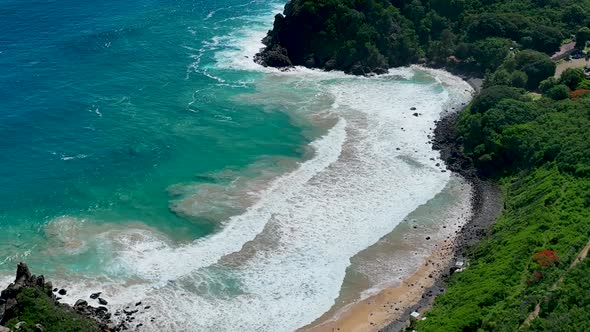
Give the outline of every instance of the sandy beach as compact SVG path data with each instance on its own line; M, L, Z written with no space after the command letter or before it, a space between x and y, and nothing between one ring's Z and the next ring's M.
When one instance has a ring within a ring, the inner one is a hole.
M453 256L453 246L446 245L446 243L439 243L438 248L417 271L408 278L402 281L398 287L388 288L373 296L344 308L334 319L324 322L317 326L302 331L321 332L344 331L349 332L378 331L384 328L394 321L402 319L405 315L406 311L419 302L427 290L431 288L449 263Z
M340 310L330 318L314 326L301 329L306 332L324 332L341 331L345 332L376 331L389 332L402 330L409 320L411 312L416 311L422 314L427 311L437 294L444 292L444 288L451 269L463 255L465 248L473 245L486 235L487 231L500 214L503 207L503 203L499 187L493 183L483 182L475 178L468 178L474 189L474 194L472 200L473 216L458 232L456 236L436 244L436 248L428 258L422 262L422 266L396 287L387 288L375 295L363 300L349 305Z
M454 129L460 110L447 113L436 125L433 149L439 150L449 169L465 178L473 188L473 195L471 199L472 216L457 232L444 241L438 242L432 253L415 272L401 282L399 286L384 289L377 294L368 298L348 305L337 312L331 317L312 326L304 327L299 331L312 332L328 332L337 331L348 332L375 331L386 332L401 331L407 324L413 311L423 314L429 309L437 294L444 292L445 284L456 262L463 257L464 250L482 239L499 216L503 208L502 194L500 188L494 183L481 181L477 176L475 169L462 158L454 138ZM466 79L478 94L481 88L481 79Z

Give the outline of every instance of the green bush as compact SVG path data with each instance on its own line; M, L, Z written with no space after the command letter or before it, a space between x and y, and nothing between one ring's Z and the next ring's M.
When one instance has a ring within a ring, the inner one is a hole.
M569 96L570 89L564 84L559 84L549 89L545 94L546 96L554 100L563 100L568 98Z
M29 332L36 332L35 324L41 324L46 332L86 332L99 331L94 321L78 314L70 309L64 308L56 305L52 299L38 289L25 288L17 296L16 317L7 322L6 326L14 330L15 325L20 322L25 322L18 331Z
M578 85L584 80L585 80L585 75L583 69L579 68L567 68L561 75L560 79L560 83L561 83L565 85L572 90L575 90Z
M551 292L551 287L585 244L590 236L590 224L586 222L590 217L590 211L581 197L587 197L590 190L590 181L561 173L555 166L548 164L528 174L506 178L502 183L506 196L505 211L494 227L489 237L468 252L469 268L452 276L448 290L436 298L434 308L427 313L427 320L417 322L416 330L422 332L437 331L517 331L524 320L543 296ZM571 278L570 285L557 291L557 308L535 325L560 327L563 312L567 313L563 326L587 327L589 322L587 306L590 301L590 285L587 280L588 266L584 271ZM532 263L534 254L547 248L556 252L560 258L558 265L540 269ZM548 330L563 331L585 331L588 329L555 329ZM547 331L541 328L532 331ZM577 310L578 303L583 310ZM569 296L561 295L565 291ZM569 303L565 307L560 303ZM545 315L545 309L540 315Z

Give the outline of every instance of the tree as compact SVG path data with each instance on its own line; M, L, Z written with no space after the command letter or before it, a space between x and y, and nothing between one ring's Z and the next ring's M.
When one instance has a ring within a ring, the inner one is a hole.
M506 58L512 44L510 40L502 38L490 37L476 42L473 46L473 56L480 65L483 70L494 70L502 64Z
M520 88L526 88L528 82L528 78L527 74L521 71L518 70L514 71L510 74L510 84L515 87Z
M567 86L563 84L559 84L548 90L545 95L550 98L556 100L563 100L569 98L569 94L570 90Z
M537 89L539 83L545 79L554 75L556 67L555 63L545 54L536 51L526 50L518 53L514 59L514 68L521 71L527 75L528 79L527 87L530 89Z
M559 80L558 80L554 77L550 77L540 82L539 86L539 90L544 94L549 90L559 84Z
M564 12L562 19L567 23L571 24L573 26L577 26L585 24L587 20L587 16L586 11L585 9L578 5L574 5L567 7Z
M586 27L583 27L576 32L576 48L583 50L585 48L586 44L590 39L590 28Z
M529 35L532 39L532 43L531 47L538 51L550 54L558 50L565 35L557 28L549 26L543 25L536 25L530 32L529 30Z
M483 90L477 98L473 102L470 108L471 113L484 113L504 99L513 99L518 100L522 99L522 90L507 86L503 85L498 85Z
M560 79L560 83L564 84L570 88L571 90L575 90L579 83L583 81L585 77L584 71L580 68L568 68L568 69L564 71L561 75Z

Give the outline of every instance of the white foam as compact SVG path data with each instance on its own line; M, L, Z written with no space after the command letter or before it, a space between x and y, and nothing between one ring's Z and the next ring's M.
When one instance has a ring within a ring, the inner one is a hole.
M313 321L331 307L338 295L351 257L374 243L391 231L410 213L440 192L448 182L450 176L434 165L439 161L438 153L432 150L428 137L446 104L468 101L470 90L464 82L440 72L430 71L437 80L419 84L404 82L422 70L417 68L392 70L389 74L373 78L351 77L338 72L325 73L302 68L289 72L265 69L253 63L251 57L261 46L260 42L274 13L258 18L261 23L217 40L215 46L223 50L216 53L217 68L268 72L256 85L256 93L251 100L273 100L279 104L304 94L311 87L318 93L329 94L333 100L331 108L314 109L314 104L298 105L291 112L331 112L338 120L328 133L311 144L316 155L293 171L278 178L260 195L260 199L243 214L228 219L218 233L186 245L176 246L150 230L129 230L125 233L100 236L105 251L113 254L110 272L133 278L133 284L117 285L117 279L71 283L72 295L105 289L113 307L141 299L158 313L158 320L150 322L147 316L137 318L150 331L292 331ZM280 100L275 89L285 88Z
M434 165L438 161L438 153L432 150L427 137L448 100L467 100L468 93L460 91L464 86L452 80L436 76L449 87L445 90L434 80L429 84L401 83L397 77L409 78L417 72L409 69L401 69L392 74L372 79L351 77L338 73L323 73L309 70L268 75L257 84L258 99L269 99L270 95L278 96L273 88L284 86L295 96L301 92L296 87L311 86L331 95L333 99L331 112L339 118L337 124L324 136L312 143L316 151L315 157L305 162L296 170L277 179L245 213L227 220L221 232L178 248L148 231L104 237L100 242L115 243L107 249L115 254L111 272L139 277L140 282L122 292L112 291L115 304L142 298L160 312L162 321L141 321L153 330L230 331L291 331L309 323L331 307L338 295L351 257L376 242L395 227L407 215L443 189L449 180L449 173L443 173ZM276 101L280 103L289 98L287 94ZM313 104L302 108L307 112L313 109ZM233 291L228 289L230 284L235 284ZM115 284L106 288L118 289Z

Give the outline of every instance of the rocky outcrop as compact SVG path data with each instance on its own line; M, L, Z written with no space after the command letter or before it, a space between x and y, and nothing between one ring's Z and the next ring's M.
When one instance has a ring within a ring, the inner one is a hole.
M14 331L24 330L29 331L33 330L43 332L67 330L78 330L88 332L96 331L107 332L123 331L128 329L130 324L135 319L131 316L137 311L126 315L125 319L110 320L112 316L106 306L91 307L86 300L78 300L73 307L59 302L60 297L56 297L55 293L63 296L67 295L67 290L54 288L51 282L45 280L44 276L32 275L26 264L18 263L15 281L0 293L0 332L9 331L8 326ZM29 314L22 318L20 313L31 311L38 315L33 320ZM106 300L98 297L100 293L90 295L92 299L98 298L101 304L107 304ZM48 322L57 322L64 326L48 326Z
M40 290L49 297L55 298L52 292L52 286L51 282L46 282L43 276L36 276L31 274L26 264L22 263L18 263L15 281L0 293L0 325L3 325L16 316L16 310L18 303L16 297L23 289L35 289Z
M283 68L292 67L293 65L288 55L287 49L277 44L271 44L271 45L264 50L264 51L257 54L254 59L257 63L267 66L278 68Z
M254 61L262 65L280 68L295 66L302 66L327 70L339 70L356 75L380 74L387 72L388 68L407 64L417 59L415 36L402 33L409 24L391 4L368 1L364 6L357 6L352 3L322 0L292 0L287 3L283 14L276 15L273 27L262 41L265 47L254 57Z

